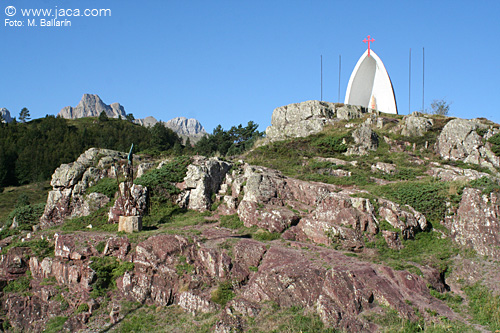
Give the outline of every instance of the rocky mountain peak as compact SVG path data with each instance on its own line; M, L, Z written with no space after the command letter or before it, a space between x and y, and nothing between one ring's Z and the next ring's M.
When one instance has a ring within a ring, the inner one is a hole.
M165 126L172 129L174 131L179 134L187 136L202 136L207 134L204 128L199 121L193 118L188 119L184 117L177 117L165 122Z
M126 113L123 106L118 103L113 103L109 105L105 104L98 95L92 94L84 94L79 104L75 107L68 106L63 108L57 115L67 119L75 119L85 117L98 117L103 110L106 113L108 117L114 118L118 118L120 116L125 117Z
M9 110L5 108L0 108L0 116L1 114L3 121L1 122L8 123L12 121L12 119Z

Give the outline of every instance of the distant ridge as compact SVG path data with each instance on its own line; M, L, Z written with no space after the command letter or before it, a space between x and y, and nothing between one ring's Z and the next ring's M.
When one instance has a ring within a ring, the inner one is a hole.
M126 117L126 113L124 107L118 103L114 103L109 105L105 104L98 95L90 94L84 94L79 104L75 107L68 106L63 108L58 114L58 116L68 119L75 119L85 117L98 117L103 110L107 116L111 118Z
M199 141L200 139L208 134L205 130L201 123L197 120L193 118L188 119L184 117L177 117L165 122L160 122L165 126L171 129L184 139L184 142L188 137L192 143ZM148 127L154 126L158 121L154 117L150 116L143 119L137 119L133 121L136 123Z
M92 94L84 94L79 104L75 107L68 106L63 108L58 114L58 116L68 119L76 119L86 117L98 117L103 110L109 118L116 118L120 117L125 118L127 115L123 106L118 103L114 103L109 105L105 104L98 95ZM184 143L188 137L193 144L198 141L207 134L204 128L198 120L192 118L188 119L184 117L177 117L165 122L160 122L165 126L171 129L181 137L182 136ZM158 121L154 117L150 116L143 119L135 119L134 123L147 127L153 127ZM8 115L8 119L10 119L10 114L7 109L1 109L6 111Z

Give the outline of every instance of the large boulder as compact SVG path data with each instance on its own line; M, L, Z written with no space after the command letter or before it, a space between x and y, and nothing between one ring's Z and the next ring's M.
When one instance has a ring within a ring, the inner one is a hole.
M446 124L438 138L436 145L437 151L443 159L455 161L462 161L466 163L479 164L479 165L500 167L500 160L491 150L488 146L484 144L482 138L477 132L478 129L485 129L488 127L478 121L474 121L462 119L453 119Z
M404 208L388 200L379 199L379 215L395 228L400 229L403 237L403 239L413 239L416 233L427 229L429 227L425 216L408 205L405 205Z
M500 256L500 218L499 199L497 193L482 194L481 190L470 188L464 188L461 201L455 216L446 218L445 225L450 229L452 238L460 244L472 247L477 253L497 258Z
M416 111L411 114L404 117L401 125L397 127L401 129L401 135L406 136L422 136L432 128L433 124L433 120Z
M222 183L224 182L226 174L231 167L230 163L223 161L216 157L210 158L199 157L192 164L188 166L188 170L184 182L185 191L180 196L178 203L181 207L200 211L204 211L208 210L213 202L213 197L219 190Z
M266 136L269 141L277 141L297 137L305 137L322 131L325 126L334 123L337 119L346 120L360 118L362 114L367 112L367 109L357 106L326 102L314 100L304 102L291 104L276 108L273 112L271 124L266 130Z
M40 226L42 229L63 223L64 219L71 217L88 215L92 212L98 209L107 203L109 199L102 195L86 195L85 191L89 187L96 184L101 178L114 176L110 166L113 163L126 158L126 154L111 150L92 148L80 155L76 161L68 164L63 164L55 170L51 182L53 189L49 192L47 202L44 213L40 220Z
M352 134L355 144L353 147L348 148L346 155L365 155L369 153L369 151L376 151L378 147L378 136L368 125L364 124L363 125L354 130Z
M487 173L481 172L471 169L465 169L448 165L431 162L430 167L426 172L427 174L436 178L442 181L469 181L479 179L483 177L493 177Z

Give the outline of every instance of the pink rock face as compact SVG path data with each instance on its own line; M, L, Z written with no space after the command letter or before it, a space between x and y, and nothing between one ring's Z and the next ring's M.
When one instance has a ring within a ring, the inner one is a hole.
M238 211L240 219L244 222L245 226L250 227L254 225L272 232L282 232L289 227L298 223L299 217L290 210L284 207L271 205L261 206L255 202L243 201L239 206Z
M272 301L286 307L296 305L315 309L325 324L348 331L374 331L369 323L364 321L360 314L382 304L386 305L396 310L404 318L415 319L416 315L412 306L408 305L404 300L408 300L421 311L429 307L441 314L453 317L453 312L443 303L432 298L428 291L425 280L406 271L394 271L389 268L355 260L332 250L315 248L320 256L314 256L301 250L272 246L264 255L258 272L252 276L242 294L245 299L256 304L263 301Z
M499 220L500 212L498 204L498 197L496 193L482 194L480 189L465 188L463 192L461 201L458 210L454 216L446 219L445 224L451 231L451 235L459 244L470 246L480 254L498 258L500 255L500 224Z
M27 248L20 247L10 248L6 255L0 255L0 275L1 279L7 280L14 279L20 276L24 275L28 268L28 262L30 250Z

